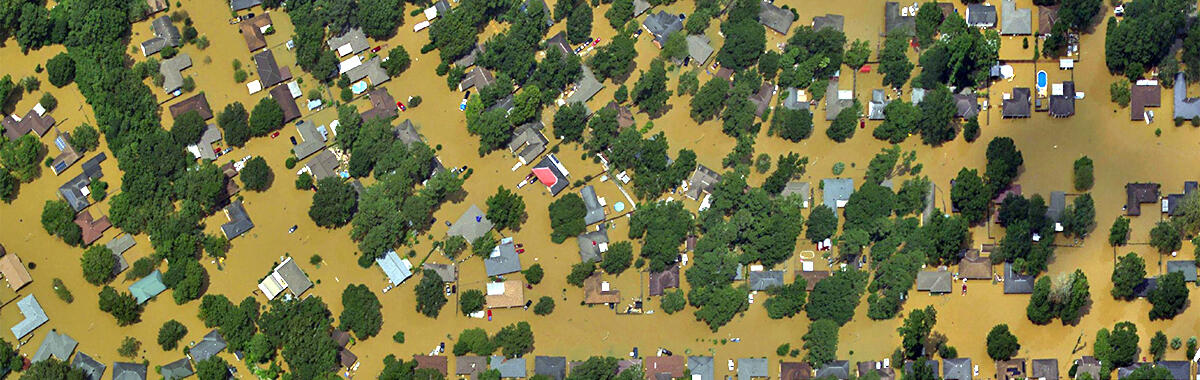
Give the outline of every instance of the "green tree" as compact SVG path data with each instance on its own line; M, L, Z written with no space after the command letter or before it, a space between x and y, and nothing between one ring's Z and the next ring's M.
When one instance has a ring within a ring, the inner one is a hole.
M1150 232L1150 245L1157 249L1159 252L1164 254L1177 251L1181 248L1182 242L1181 232L1175 222L1168 221L1159 221L1156 225Z
M121 326L132 324L140 319L141 308L134 297L128 293L119 293L110 286L105 286L99 294L99 308L103 311L111 314Z
M273 181L273 174L265 159L260 156L257 156L247 161L245 166L239 175L246 188L253 191L262 192L267 190Z
M1116 265L1113 270L1112 277L1113 286L1111 293L1114 298L1119 299L1131 300L1135 297L1134 288L1141 284L1145 277L1145 264L1143 258L1132 252L1124 256L1120 257Z
M723 110L727 95L730 85L728 81L722 78L714 76L700 88L690 101L691 116L693 120L699 123L709 120L717 115Z
M596 266L595 262L588 260L590 261L585 261L572 265L571 270L567 277L567 283L577 287L582 287L585 280L595 272Z
M721 31L727 40L717 52L716 58L723 66L728 67L736 71L745 69L753 66L764 50L766 45L765 30L756 18L740 19L733 17L731 12L731 17L721 24ZM758 7L757 3L751 6Z
M522 271L522 273L528 283L536 285L540 283L544 276L544 272L540 264L535 263L529 267Z
M99 133L95 128L90 125L85 123L78 126L71 132L69 142L73 148L82 153L93 151L97 149L99 145Z
M806 238L814 242L818 242L831 237L837 230L837 218L832 208L828 206L823 205L813 208L805 225L806 229Z
M411 59L407 51L400 45L398 45L391 49L388 54L388 60L383 62L383 67L387 72L390 78L398 76L408 69L411 65Z
M1073 178L1075 190L1084 191L1091 189L1094 183L1093 170L1093 161L1087 156L1082 156L1074 162L1074 173Z
M578 44L588 42L592 33L593 12L591 7L581 2L570 11L566 21L566 28L568 41L573 44Z
M851 43L849 49L846 50L843 62L849 67L855 71L857 71L868 61L871 51L870 47L866 41L856 39L856 40Z
M1112 367L1122 367L1127 366L1135 362L1137 358L1139 339L1136 325L1127 321L1123 321L1117 323L1114 327L1108 340L1109 351L1105 357L1096 356L1102 360L1109 361ZM1097 343L1100 337L1098 333Z
M416 309L419 313L431 318L436 318L447 300L443 291L443 283L439 275L431 270L427 269L423 271L421 280L414 289L417 298Z
M1064 234L1068 236L1074 236L1081 239L1087 236L1093 227L1095 227L1095 209L1094 202L1090 194L1086 193L1075 198L1072 205L1067 207L1063 212L1061 220L1063 225Z
M951 191L951 196L952 204L959 209L959 213L971 223L977 223L984 220L990 199L990 193L984 184L982 179L978 175L976 170L963 168L958 174Z
M979 137L980 131L980 127L977 116L973 116L965 120L963 127L963 133L964 139L968 142L973 142Z
M46 148L34 134L26 134L17 139L0 143L0 162L8 171L22 182L28 183L40 176L42 159L46 153Z
M816 283L809 296L809 301L806 306L807 317L812 321L825 320L830 320L838 324L842 325L851 320L854 314L854 310L858 305L865 288L868 273L856 270L837 271L830 277Z
M1011 358L1016 354L1020 347L1016 336L1013 335L1006 324L999 324L994 326L987 336L987 351L989 356L994 360L1007 360Z
M378 334L383 322L381 310L382 306L375 294L366 285L358 284L349 284L342 294L343 310L340 315L339 319L341 323L339 329L352 331L358 339L365 340Z
M920 117L918 118L915 130L920 132L923 143L927 145L938 146L955 138L958 133L953 122L957 109L953 96L945 86L937 85L931 89L927 89L926 94L921 103L917 105Z
M17 198L20 182L7 168L0 167L0 199L6 203L10 203Z
M687 301L682 290L678 290L671 291L665 291L660 300L663 311L668 314L673 314L682 310L686 306Z
M565 142L582 142L584 133L587 126L587 108L582 102L571 102L564 106L560 107L554 116L553 125L553 131L555 136L562 139Z
M1189 292L1182 272L1172 272L1160 277L1156 288L1150 292L1148 299L1153 306L1149 313L1149 317L1153 320L1158 319L1171 319L1182 312L1187 303Z
M1122 216L1118 216L1110 229L1109 242L1110 246L1121 246L1127 244L1130 228L1130 219L1126 218Z
M764 306L767 310L769 318L776 319L789 318L804 310L807 299L807 283L804 278L800 277L793 282L782 286L769 289L770 297L764 302Z
M196 363L196 371L197 377L201 380L220 380L227 379L229 375L229 363L219 356L214 356Z
M1167 336L1160 331L1157 331L1152 339L1151 339L1149 352L1155 361L1162 361L1166 351L1167 345Z
M88 378L82 369L77 368L70 366L67 362L58 360L57 358L51 357L46 360L34 363L26 370L21 375L20 380L60 379L71 380L82 380Z
M633 250L632 245L629 241L613 242L609 245L608 250L604 255L600 267L607 273L615 276L620 274L632 265L633 255Z
M894 144L903 142L912 132L912 128L920 116L917 112L917 108L910 103L899 100L895 100L886 105L883 110L885 116L884 121L873 130L873 136L877 139L887 141Z
M46 232L61 239L69 245L80 245L82 242L82 231L80 227L74 223L75 213L73 208L64 201L60 200L46 201L41 218L42 225Z
M883 85L895 88L900 88L907 82L915 65L909 59L907 55L908 45L908 37L902 34L893 34L885 39L883 48L879 53L879 70L883 75ZM938 10L936 15L941 16L940 10Z
M688 54L686 38L686 33L683 31L676 31L668 36L659 53L659 57L663 59L683 60Z
M487 210L486 217L499 229L507 229L513 231L518 230L522 221L526 216L523 197L509 190L502 186L498 186L496 193L487 199Z
M493 338L493 342L501 351L504 356L510 358L519 357L532 351L534 344L534 336L529 324L523 321L506 326L500 329Z
M452 350L456 356L460 356L473 353L473 354L482 356L491 355L495 350L495 346L483 329L476 328L462 330Z
M567 193L555 201L550 204L548 209L551 221L551 227L553 231L551 235L551 240L558 245L564 242L567 237L575 236L585 231L586 225L584 218L586 212L586 208L581 197L574 193Z
M298 190L311 190L314 185L314 179L309 173L305 172L300 174L297 178L295 182L295 188Z
M534 313L541 316L548 315L552 313L555 307L555 302L551 297L545 296L541 296L538 301L534 307Z
M49 82L55 86L60 88L65 86L73 81L76 73L76 65L74 60L66 53L60 53L46 62L46 69Z
M855 100L854 106L843 108L837 115L826 132L828 137L836 142L844 142L853 136L856 128L859 116L859 103Z
M930 46L934 41L934 36L938 33L938 28L943 21L944 17L940 8L933 2L927 2L922 4L917 13L915 21L915 28L917 40L921 46Z
M358 208L358 194L348 182L337 177L329 177L318 181L317 189L312 198L312 203L309 210L309 215L318 226L329 228L337 228L350 222Z
M94 285L102 285L111 280L114 274L114 268L116 264L116 260L111 250L103 245L93 245L86 250L81 258L81 266L85 280Z
M284 122L283 117L283 112L278 103L269 97L262 99L254 108L250 114L248 123L250 135L257 136L265 136L271 132L281 127Z
M632 0L614 0L609 10L605 12L605 16L614 30L622 30L624 26L632 17L634 5Z
M223 130L223 137L226 142L233 146L240 147L244 146L251 136L251 131L248 122L249 115L243 105L237 101L227 105L218 115L218 124Z
M819 319L810 324L808 332L802 338L804 342L804 347L807 352L805 359L808 362L820 366L830 362L836 359L837 355L838 336L839 324L833 320L825 319Z
M780 137L793 142L798 142L811 136L813 125L813 115L809 110L805 109L792 110L786 107L775 107L774 116L771 118L769 131L776 134Z
M463 292L459 297L459 301L460 309L464 315L466 315L483 310L486 302L484 294L479 289L471 289Z
M665 68L664 63L660 60L655 60L651 62L649 71L642 72L641 76L634 86L631 92L631 96L633 103L637 105L642 111L655 116L661 113L672 93L668 88Z
M166 351L171 351L175 349L178 343L188 332L187 328L181 323L173 319L164 323L159 329L157 341L160 346Z
M1122 108L1129 106L1131 96L1130 89L1130 81L1124 78L1122 78L1110 84L1110 99L1113 103L1117 103Z

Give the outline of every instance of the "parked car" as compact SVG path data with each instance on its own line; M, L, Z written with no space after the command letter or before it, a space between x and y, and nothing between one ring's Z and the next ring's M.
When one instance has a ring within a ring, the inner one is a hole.
M280 132L279 131L275 131L269 136L273 139L279 136L280 134Z
M470 90L466 90L464 94L463 100L467 100L470 98L471 92Z
M292 145L297 145L298 143L295 137L293 136L289 138Z
M383 46L377 46L371 49L371 53L376 53L380 51L382 47Z
M294 225L288 230L289 234L293 233L298 229L298 225Z
M406 107L403 103L398 101L397 103L396 101L397 108L398 108L402 111L406 111Z
M532 301L528 299L524 305L524 309L526 310L532 305Z
M517 248L516 253L521 254L525 252L525 250L523 249L518 249Z

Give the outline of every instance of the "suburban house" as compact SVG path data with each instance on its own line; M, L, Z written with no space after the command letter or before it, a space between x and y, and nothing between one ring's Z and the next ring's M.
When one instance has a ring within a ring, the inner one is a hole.
M808 97L804 90L800 90L794 87L789 87L784 90L784 98L782 102L782 106L787 109L794 110L798 110L802 109L807 110L809 109L809 104Z
M683 20L676 15L669 13L661 9L658 13L654 13L648 16L642 24L642 28L651 34L654 44L661 49L666 42L670 34L683 30L684 25Z
M123 362L113 362L113 380L147 380L147 366L143 364Z
M924 271L918 272L916 290L919 291L927 291L931 294L945 294L950 293L953 289L953 279L950 272L944 269L940 269L936 271Z
M49 319L44 310L32 293L17 301L17 307L23 319L15 325L10 328L16 340L19 341L30 333L35 329L46 323Z
M1139 80L1130 88L1130 121L1153 121L1153 111L1146 110L1147 107L1161 107L1161 88L1155 80Z
M826 121L833 121L843 109L849 108L854 106L855 101L852 90L839 90L838 85L839 81L836 77L829 80L827 86L825 96L825 107L826 113L825 117Z
M996 6L980 4L968 4L965 15L965 19L968 26L983 28L992 28L995 26L997 19Z
M476 380L479 374L487 370L488 363L487 358L480 356L467 355L463 356L455 356L455 362L456 366L455 375L461 377L467 377L472 380Z
M541 121L536 121L519 126L514 130L512 139L508 144L509 149L518 159L523 165L527 165L535 160L545 151L548 140L541 131L545 127Z
M886 2L884 11L885 21L884 35L895 33L905 34L910 36L915 34L915 20L917 8L912 6L903 6L897 2Z
M173 25L169 16L164 15L154 19L151 23L151 32L156 36L141 43L140 47L144 56L149 56L157 53L168 46L177 47L182 45L182 37L178 29Z
M224 213L229 221L221 225L221 229L226 238L231 240L245 233L254 227L253 224L240 200L236 200L224 209Z
M344 71L340 71L340 74L344 74L353 82L357 82L365 78L369 81L371 85L379 86L390 80L390 77L382 67L382 60L378 57L374 57L369 59L364 63L356 65L346 65ZM345 62L358 61L356 57Z
M505 237L500 242L484 260L487 276L491 277L522 271L522 266L514 245L512 237Z
M1135 286L1133 290L1134 295L1138 298L1148 298L1151 293L1157 288L1158 276L1153 277L1144 278L1142 282Z
M1059 380L1059 371L1057 359L1050 358L1052 359L1033 359L1031 362L1031 377L1036 379Z
M90 380L100 380L106 368L105 365L97 361L90 356L79 350L75 355L71 362L71 368L78 369L84 372L85 379Z
M478 44L474 45L469 53L453 62L456 67L467 68L474 66L476 60L479 55L483 53L484 49L482 49Z
M885 91L882 89L873 89L871 100L868 104L868 119L873 120L882 120L885 118L884 113L884 109L890 102L886 95Z
M554 380L563 380L566 375L566 369L567 365L566 358L561 356L536 356L535 361L534 374L539 375L546 376Z
M174 57L161 61L159 70L164 79L163 84L164 92L170 94L175 92L183 87L184 77L183 79L182 71L192 66L192 61L189 55L185 53L180 53Z
M68 361L78 344L76 340L69 336L52 329L47 334L45 338L31 359L31 363L37 363L48 359L51 357L64 362Z
M281 69L278 65L272 51L268 49L254 55L252 58L256 66L259 77L258 81L263 89L270 88L278 84L291 79L291 72L286 68Z
M649 272L649 296L659 296L664 294L666 289L677 289L680 285L680 269L678 265L670 265L668 268L660 272Z
M414 355L414 360L417 364L415 368L416 370L425 369L432 369L438 372L443 376L448 375L448 359L446 356Z
M348 55L361 53L369 48L369 44L366 38L365 34L361 28L353 28L338 36L330 38L326 41L328 48L337 52L339 57L344 57Z
M1012 263L1004 263L1004 281L1003 290L1004 294L1032 294L1035 276L1022 274L1014 270Z
M762 118L764 114L769 108L771 99L774 95L776 91L775 86L768 82L764 82L756 92L748 96L748 100L755 106L755 115L760 118Z
M611 284L607 281L602 281L601 274L597 273L584 280L584 303L589 305L604 304L615 304L620 302L620 292L611 288ZM647 374L650 373L649 368L647 368Z
M10 289L15 292L19 290L32 281L32 277L27 270L16 253L4 253L3 247L0 247L0 254L4 254L0 258L0 274L2 274Z
M614 101L610 101L605 107L605 108L614 110L616 112L618 125L619 129L627 128L634 125L635 122L633 114L629 107L620 105Z
M74 222L82 229L82 240L85 246L89 245L99 239L107 229L113 227L107 216L102 216L98 219L94 219L89 210L85 210L76 215Z
M149 16L154 14L168 9L169 5L165 0L146 0L146 4L147 6L145 15Z
M1073 116L1075 112L1075 89L1074 82L1070 81L1052 84L1051 89L1051 95L1049 101L1049 113L1051 117L1058 118L1063 118Z
M122 254L132 248L137 243L129 233L124 233L105 244L110 250L116 259L116 263L113 274L114 276L128 269L129 265Z
M790 9L784 9L777 6L770 2L764 1L760 3L760 9L758 17L761 24L781 35L787 36L792 24L795 20L795 16Z
M562 54L563 58L574 54L566 37L566 32L560 32L545 41L546 48L544 49L548 52L555 49L559 50Z
M44 136L57 121L51 116L46 115L46 109L39 103L26 113L24 117L19 117L15 115L7 115L0 119L0 123L3 127L5 136L10 140L16 140L22 136L31 132L35 132L38 137Z
M307 276L297 265L291 257L287 257L283 262L274 268L272 272L259 283L258 287L269 300L272 300L280 294L283 290L287 289L290 293L292 297L299 297L306 291L311 288L313 284Z
M601 227L596 230L583 233L577 236L577 240L581 262L588 261L592 261L598 263L602 261L602 254L607 251L609 241L606 230Z
M755 378L769 378L768 373L768 363L766 358L738 358L737 375L738 380L747 380Z
M827 178L822 180L823 185L822 187L823 205L832 209L836 212L838 208L844 208L854 190L853 178Z
M801 270L796 274L800 277L805 279L806 283L806 291L812 291L817 283L831 276L832 272L828 270Z
M202 134L199 141L194 144L189 144L186 148L195 158L207 160L215 160L217 157L212 145L222 140L222 135L220 130L215 124L208 124Z
M335 154L329 150L322 150L305 164L305 165L315 182L325 178L332 177L337 175L337 171L340 166L340 162Z
M196 374L188 358L185 357L175 361L161 366L159 372L165 380L180 380Z
M1197 190L1199 184L1195 181L1185 181L1183 186L1184 190L1183 193L1169 194L1162 198L1161 202L1162 206L1162 212L1172 216L1177 216L1181 214L1183 210L1178 206L1181 206L1185 198Z
M1030 88L1024 87L1018 87L1013 89L1011 96L1002 100L1001 113L1003 118L1026 118L1030 117L1031 111L1031 92Z
M139 305L160 294L166 290L166 286L163 282L162 274L159 270L155 270L150 274L131 285L128 289L130 293L136 300Z
M54 140L54 144L61 152L53 158L50 165L51 170L58 176L81 158L81 154L69 143L70 137L69 133L62 132L58 132L56 127L57 135Z
M367 97L373 107L371 109L361 113L361 117L364 122L376 119L389 119L398 116L398 107L394 98L389 92L386 87L379 87L367 92Z
M1180 119L1191 120L1200 117L1200 98L1191 98L1187 97L1187 82L1184 73L1181 72L1176 74L1173 91L1174 107L1174 119Z
M720 180L721 176L716 172L699 163L689 179L687 185L684 195L689 198L694 200L698 200L702 194L709 194Z
M326 138L326 134L321 132L307 119L296 124L297 131L300 136L301 142L293 147L292 151L298 159L303 159L325 148Z
M1160 185L1156 183L1128 183L1125 187L1127 198L1125 209L1127 216L1140 216L1140 204L1149 203L1157 203L1160 196Z
M827 28L835 30L840 32L843 31L844 21L844 16L836 14L826 14L823 16L814 16L811 25L814 31L819 31Z
M764 291L770 288L782 286L784 285L784 271L780 270L772 270L768 271L760 270L755 271L750 271L748 275L748 281L750 290L755 291Z
M452 283L457 281L458 271L456 265L452 264L442 264L426 263L421 266L422 270L432 270L446 283Z
M58 188L58 192L61 198L65 201L77 212L81 211L91 205L89 184L94 180L101 178L104 175L99 164L107 159L105 153L101 153L86 161L82 166L83 172L70 180L66 183Z
M527 369L525 359L520 357L516 358L506 358L503 356L491 356L489 362L489 369L499 370L501 378L523 378L527 377Z
M532 172L541 183L546 186L551 195L555 196L569 185L569 181L567 177L569 173L563 165L552 152L543 157L531 170Z
M279 86L270 90L269 93L273 100L278 104L282 111L283 117L283 122L287 123L300 117L301 115L300 110L289 88L285 86Z
M1172 273L1179 272L1183 274L1185 282L1191 282L1195 283L1197 279L1197 267L1194 260L1173 260L1167 262L1166 269L1167 267L1167 273Z
M940 373L940 366L939 362L935 359L930 359L925 361L926 367L930 368L932 373L936 374ZM912 360L906 360L904 363L904 376L910 376L914 373L913 371L913 367L916 363Z
M808 208L812 199L811 185L807 182L792 181L787 183L779 196L784 197L795 196L801 198L801 206L804 208Z
M714 373L714 358L711 356L688 356L687 361L687 369L692 375L692 380L716 380Z
M686 364L686 359L682 356L652 356L644 358L644 364L643 369L648 379L657 379L662 378L660 374L664 374L673 379L683 377Z
M949 380L972 380L973 370L972 363L970 358L963 358L946 359L942 359L942 374L944 379Z
M228 344L217 330L213 329L203 337L201 341L193 345L189 351L189 355L194 361L198 362L206 360L214 356L225 349Z
M582 72L581 76L570 95L564 100L568 103L583 103L588 101L605 87L603 83L595 78L595 75L587 64L582 65Z
M230 7L234 12L239 11L251 8L255 6L261 5L261 0L230 0Z
M807 380L812 378L813 374L813 369L809 363L797 362L792 362L780 361L780 380Z
M1073 366L1076 367L1076 377L1080 376L1085 373L1089 374L1094 378L1100 378L1099 375L1102 366L1099 360L1091 356L1085 356L1075 360Z
M994 278L990 258L979 256L979 250L972 249L964 251L963 257L958 264L958 277L966 279L972 279L989 280Z
M487 219L483 211L476 205L472 204L447 230L447 236L461 236L468 242L472 242L490 231L494 226L492 222Z
M632 17L635 18L640 16L644 13L651 8L651 4L646 0L633 0L633 8Z
M347 347L352 338L348 332L337 329L335 329L329 333L338 348L337 353L339 364L348 369L353 367L358 360L357 356L350 351Z
M408 259L401 259L397 253L393 250L389 250L382 257L376 258L375 262L384 272L392 286L397 286L402 283L413 275L413 267L411 263Z
M978 98L976 94L972 92L969 93L955 94L953 96L956 106L956 116L964 119L968 119L979 114L980 110L980 106L978 102Z
M706 36L702 34L700 35L688 35L686 38L688 55L691 59L690 65L691 64L702 68L715 51L711 44L711 40Z
M1171 374L1172 378L1171 380L1188 380L1193 379L1191 367L1191 362L1186 360L1173 360L1171 361L1158 361L1154 363L1155 366L1167 369Z
M580 192L585 205L586 211L584 218L586 224L589 225L602 222L605 220L605 212L603 203L596 195L594 187L590 185L583 187Z
M873 373L877 375L880 380L892 380L897 379L893 368L881 361L863 361L856 364L857 373L860 378L864 378Z
M1016 0L1002 0L1001 5L1001 29L1000 34L1005 35L1028 35L1032 34L1032 10L1029 8L1016 8Z
M241 21L239 24L240 31L250 52L265 48L267 45L264 34L273 27L271 18L269 13L263 13L249 19Z
M846 360L834 360L818 368L815 374L815 378L827 378L848 379L850 376L850 363Z
M458 86L458 91L465 91L475 87L482 88L487 86L495 82L495 77L489 70L476 66L467 72Z
M174 120L187 112L193 111L197 112L202 119L207 120L211 119L214 115L205 93L202 92L169 106L169 112Z

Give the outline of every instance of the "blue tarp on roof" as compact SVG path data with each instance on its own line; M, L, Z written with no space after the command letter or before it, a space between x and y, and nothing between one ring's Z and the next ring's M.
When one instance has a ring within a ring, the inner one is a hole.
M413 275L411 264L405 260L403 260L397 255L395 251L389 251L382 257L376 259L376 262L385 273L393 286L398 285Z

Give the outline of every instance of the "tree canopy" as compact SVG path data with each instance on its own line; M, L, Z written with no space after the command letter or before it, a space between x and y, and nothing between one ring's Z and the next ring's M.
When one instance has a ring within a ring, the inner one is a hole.
M358 194L348 182L338 177L327 177L317 182L317 189L312 198L312 203L309 210L309 215L318 226L329 228L334 228L342 226L350 222L358 208Z
M341 324L340 329L351 331L362 341L378 334L383 321L381 310L382 306L375 294L365 285L359 284L349 284L342 294L343 310L339 318Z

